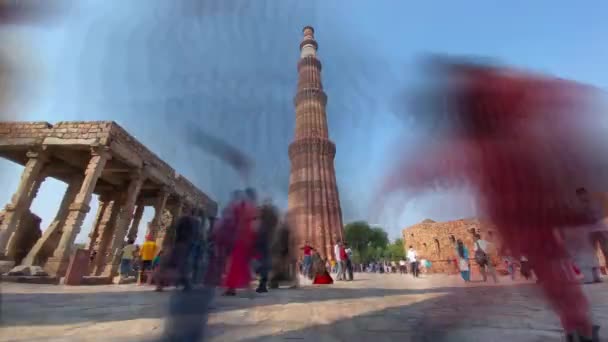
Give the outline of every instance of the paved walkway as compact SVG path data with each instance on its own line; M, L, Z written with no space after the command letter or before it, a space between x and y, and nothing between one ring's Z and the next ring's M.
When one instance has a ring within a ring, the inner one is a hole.
M374 341L519 341L561 341L561 330L554 314L539 297L534 284L514 283L504 278L499 285L476 283L465 286L457 276L431 276L413 280L410 276L394 275L359 274L357 281L322 287L311 286L294 290L282 289L250 298L244 293L235 298L217 297L213 301L208 320L208 335L210 341ZM163 329L163 321L171 292L155 293L150 288L133 285L117 285L86 287L17 284L5 283L2 287L2 299L0 341L144 341L158 336ZM608 283L585 286L592 301L597 321L604 323L604 333L608 333Z

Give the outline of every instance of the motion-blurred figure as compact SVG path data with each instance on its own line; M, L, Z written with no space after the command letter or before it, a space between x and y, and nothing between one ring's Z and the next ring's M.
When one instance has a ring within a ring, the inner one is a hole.
M161 288L168 274L175 274L176 286L183 286L184 291L176 291L172 293L169 306L169 313L162 341L191 342L202 341L204 337L209 304L213 298L214 288L193 288L191 276L192 266L192 254L194 245L194 240L200 237L201 222L199 218L201 214L197 209L179 218L175 225L175 240L173 246L166 257L162 258L161 262L165 267L161 267L161 274L163 279L159 279L157 290Z
M235 204L233 215L236 221L236 231L234 244L228 262L228 270L223 284L226 289L224 296L236 296L236 289L243 288L249 288L251 277L251 270L250 265L253 255L255 238L254 223L257 217L257 211L256 204L257 196L254 189L249 188L245 192L246 198Z
M206 272L205 280L205 284L212 287L221 285L223 275L225 271L227 261L232 251L234 245L238 224L236 217L236 210L240 204L244 199L244 193L241 191L235 191L232 195L231 202L223 209L221 218L215 222L210 234L209 238L212 250L210 257L209 265Z
M198 210L194 209L191 212L178 218L174 228L175 232L175 240L166 258L161 267L161 273L175 274L175 281L177 286L182 286L185 292L191 290L192 282L191 275L191 271L193 263L191 259L195 240L199 238L199 234L201 222L198 218ZM162 281L157 284L157 291L162 291Z
M272 203L270 199L267 199L259 209L259 213L258 226L256 238L256 244L255 248L260 257L259 273L260 275L260 282L256 292L261 293L267 292L268 277L271 267L271 245L278 223L278 210Z
M283 219L275 235L271 249L272 257L272 267L270 284L270 288L279 288L280 282L287 282L291 284L291 287L298 287L298 273L297 248L290 222L294 217L288 212Z
M511 70L464 62L437 59L431 63L434 83L428 90L415 118L424 124L430 124L437 133L434 141L416 151L415 155L405 155L382 188L382 195L405 187L409 191L422 191L439 186L444 188L466 186L472 187L477 196L478 208L497 228L506 247L517 257L525 255L534 269L541 287L558 314L570 341L599 341L597 326L592 326L588 301L583 294L579 283L568 281L571 268L563 267L571 258L564 245L555 238L554 229L573 229L596 222L578 208L574 190L583 185L602 191L608 189L606 174L608 163L601 113L589 108L594 91L588 87L561 80L535 76Z

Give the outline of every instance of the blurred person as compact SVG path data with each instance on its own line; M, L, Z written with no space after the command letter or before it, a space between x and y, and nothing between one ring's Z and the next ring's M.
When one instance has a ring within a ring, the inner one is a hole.
M410 271L413 277L416 278L419 276L419 271L417 257L417 253L414 249L413 246L409 246L409 248L407 254L407 258L410 264Z
M352 257L353 253L351 248L345 242L344 247L345 247L346 261L346 267L348 279L348 281L352 281L353 279L353 266Z
M153 235L149 234L146 237L146 241L142 245L140 249L140 255L142 267L142 271L146 272L151 270L152 261L157 251L157 245Z
M129 277L131 275L133 266L133 261L135 254L137 248L134 243L134 239L129 239L126 244L123 248L122 252L120 268L120 274L121 278Z
M479 266L483 281L486 282L488 272L492 277L495 284L498 280L495 269L488 255L490 244L488 241L481 239L481 236L475 232L474 237L475 245L474 243L475 261Z
M338 244L339 248L339 251L338 251L340 259L339 262L339 272L337 278L337 280L346 281L347 279L347 271L348 273L347 267L348 257L344 243L341 240Z
M419 261L419 265L418 267L421 273L425 274L427 270L426 269L426 264L427 260L426 259L422 259Z
M201 223L198 217L198 209L193 209L190 213L179 218L175 225L175 240L168 256L168 266L176 271L176 286L182 286L184 291L189 291L192 287L191 271L192 269L192 253L195 246L196 240L200 238L200 231Z
M203 210L196 210L194 217L198 223L193 234L193 238L190 255L191 271L192 273L191 278L192 284L198 285L202 282L202 278L206 270L207 263L206 262L207 235L205 231L205 214Z
M166 281L170 278L163 276L161 268L162 256L165 251L161 249L158 254L154 258L152 264L152 273L151 278L149 282L150 284L154 284L158 287L163 288L169 285Z
M315 249L310 245L308 241L306 241L304 245L300 248L303 252L302 267L302 271L301 271L304 276L310 278L311 274L310 269L311 271L312 263L312 256Z
M249 288L251 279L251 271L250 266L254 251L255 236L254 223L257 217L257 210L255 205L256 197L256 192L252 189L246 189L246 196L242 201L235 203L234 211L233 213L236 225L235 240L228 262L228 270L223 284L225 288L224 296L236 296L236 289L243 288Z
M333 284L333 280L328 272L324 262L319 253L315 251L312 257L312 265L313 285L320 285Z
M334 246L334 255L336 264L336 268L335 268L337 276L336 280L341 280L340 277L341 271L342 273L341 266L340 247L340 241L337 241L335 245Z
M209 264L206 271L205 282L206 286L220 286L225 270L228 258L233 248L238 227L236 216L236 209L244 198L244 193L241 191L234 191L231 196L231 200L222 211L221 218L214 222L209 235L209 239L211 247Z
M516 280L515 279L516 268L516 264L514 258L508 255L504 257L504 259L505 267L512 281Z
M400 274L406 274L407 272L406 262L403 258L399 260L399 268Z
M273 205L271 200L267 199L259 209L259 213L258 228L256 236L256 244L255 248L260 256L260 263L259 268L260 280L258 288L256 290L257 293L263 293L268 292L267 287L268 277L271 267L271 244L274 237L279 220L277 208Z
M468 249L463 244L462 240L457 240L457 249L456 247L458 258L458 265L461 276L466 283L470 282L470 278L469 253Z
M596 254L596 246L599 246L599 248L604 257L605 262L608 266L608 226L604 220L606 216L605 211L597 199L592 200L586 188L582 187L576 190L576 193L583 209L590 217L590 221L595 222L588 227L589 241L589 246L587 247L588 253L594 255L588 255L589 259L593 258L589 263L591 267L588 277L589 282L601 282L600 262L599 261Z
M521 256L520 261L520 270L521 276L528 280L531 278L531 268L529 264L528 260L525 256Z
M272 256L272 268L270 284L270 288L279 288L280 281L286 281L291 283L291 287L297 287L298 285L299 276L297 256L294 236L291 232L291 223L292 215L288 212L283 219L277 231L271 248Z

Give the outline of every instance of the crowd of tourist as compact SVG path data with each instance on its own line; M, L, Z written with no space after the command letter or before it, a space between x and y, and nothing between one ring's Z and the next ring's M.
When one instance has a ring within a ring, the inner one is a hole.
M141 273L147 282L155 284L158 292L168 285L179 285L187 290L194 284L225 287L224 295L233 296L238 288L248 288L255 275L259 276L258 293L268 292L268 286L276 288L280 281L288 281L295 287L298 282L298 272L314 284L333 284L333 275L337 281L352 281L354 273L359 272L412 274L413 278L430 271L432 264L429 260L421 259L413 247L409 246L405 257L398 260L379 260L363 264L354 262L352 250L345 241L337 241L329 258L323 258L320 252L307 242L302 246L294 246L289 233L289 216L281 219L278 211L268 199L258 206L254 189L235 192L231 201L224 209L220 218L212 225L205 227L204 213L196 210L181 216L175 221L173 243L158 247L153 235L148 235L141 247L134 244L133 240L127 241L123 249L120 267L121 278L134 277ZM492 244L475 234L472 252L459 240L453 240L455 258L450 261L465 282L471 282L471 262L477 265L484 282L490 276L494 282L498 281L494 262L489 257ZM513 280L519 272L521 278L530 279L533 272L525 255L517 258L508 255L503 257L504 268ZM590 281L599 281L598 270L593 268ZM585 270L573 265L574 273L583 274ZM296 262L297 254L304 256Z
M225 289L224 296L235 296L238 289L248 289L255 276L260 277L256 292L261 293L267 292L269 288L278 288L280 281L286 281L297 287L297 264L289 227L289 218L287 214L281 221L279 212L268 199L258 206L256 192L252 189L234 192L230 203L225 207L220 218L207 228L203 211L194 210L176 219L172 231L174 236L162 246L158 246L153 236L149 234L141 247L135 245L133 240L129 240L123 248L120 271L121 279L139 275L146 282L156 284L156 291L161 291L167 286L177 286L189 291L194 286L219 286ZM314 250L308 246L308 262L309 268L314 264L310 251Z

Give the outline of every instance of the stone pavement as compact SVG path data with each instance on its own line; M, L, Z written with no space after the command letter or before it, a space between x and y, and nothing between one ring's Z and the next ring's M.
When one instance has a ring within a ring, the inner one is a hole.
M431 276L415 279L406 275L356 274L356 281L321 287L307 286L297 290L282 289L249 298L246 293L234 298L216 297L212 303L208 320L208 335L210 341L375 341L519 341L561 341L561 330L556 317L539 296L534 284L518 282L502 279L499 285L479 283L465 285L457 276ZM0 341L148 341L160 334L171 291L160 293L152 292L151 288L132 285L119 285L74 287L4 283L2 287ZM592 301L596 318L605 327L604 336L608 331L608 283L585 286Z

